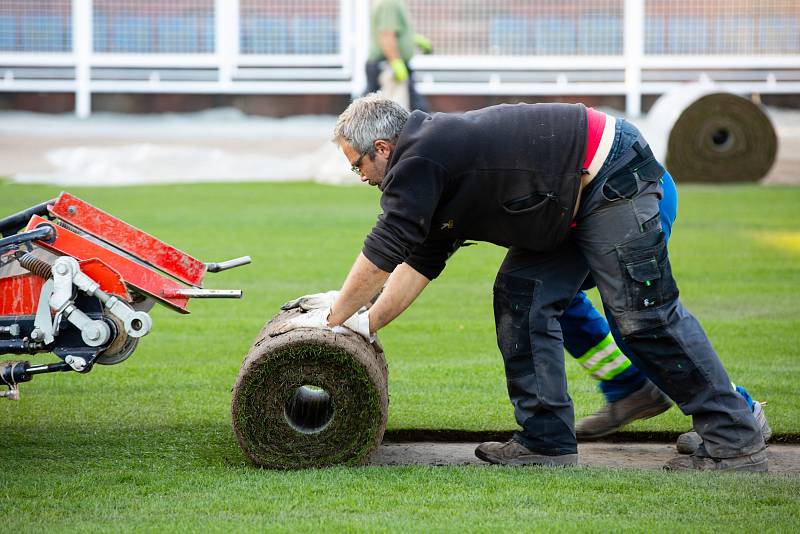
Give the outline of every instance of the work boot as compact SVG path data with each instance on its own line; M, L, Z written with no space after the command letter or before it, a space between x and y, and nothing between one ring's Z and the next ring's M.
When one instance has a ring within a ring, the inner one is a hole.
M597 412L578 421L575 428L578 439L594 439L614 433L624 426L636 420L645 419L658 415L668 410L672 405L672 401L652 383L648 380L639 390L617 401L608 403Z
M475 450L475 454L479 459L493 464L510 465L568 466L569 465L577 465L578 461L578 454L566 454L553 456L540 454L532 451L514 439L512 439L504 443L496 442L486 442L479 445Z
M701 457L696 455L686 456L678 456L667 462L664 466L664 470L679 471L730 471L753 472L768 472L768 462L766 450L762 450L754 454L731 458L716 459L708 457Z
M680 435L677 440L676 444L677 450L680 454L685 454L689 455L694 453L702 443L702 439L696 432L692 431ZM754 400L753 409L753 414L760 429L765 443L772 437L772 431L766 419L762 403Z

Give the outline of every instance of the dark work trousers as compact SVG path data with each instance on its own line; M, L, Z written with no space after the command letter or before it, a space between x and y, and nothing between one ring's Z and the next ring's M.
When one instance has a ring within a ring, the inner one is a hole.
M406 62L409 74L409 99L410 111L419 110L425 112L429 112L428 103L425 97L417 92L413 80L414 74L408 63ZM367 93L376 92L381 88L378 81L381 70L386 63L383 61L368 61L365 67L367 82Z
M556 250L541 254L511 247L500 269L495 285L495 309L498 343L504 358L509 394L521 429L514 437L532 450L545 454L562 454L576 452L573 406L566 387L562 335L557 319L570 302L589 272L596 282L607 312L613 316L624 341L631 349L633 363L674 400L685 414L693 416L693 425L705 442L697 454L725 458L751 454L764 448L764 441L745 399L735 392L726 372L698 321L682 306L672 274L659 218L660 179L665 170L655 159L637 129L619 118L611 153L593 181L584 189L575 227L569 240Z

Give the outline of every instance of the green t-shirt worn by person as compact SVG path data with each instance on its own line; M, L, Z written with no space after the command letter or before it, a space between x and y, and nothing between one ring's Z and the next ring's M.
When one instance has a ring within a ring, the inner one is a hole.
M378 37L381 32L390 31L394 32L397 38L398 50L403 60L407 62L411 59L414 49L413 31L409 14L403 0L374 0L371 15L371 40L369 56L369 61L378 61L385 58L378 41Z

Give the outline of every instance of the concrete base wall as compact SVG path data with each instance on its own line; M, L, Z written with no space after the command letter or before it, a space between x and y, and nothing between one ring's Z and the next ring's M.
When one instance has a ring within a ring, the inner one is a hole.
M216 95L172 94L134 94L114 93L110 94L95 94L92 98L92 110L138 114L173 112L190 112L222 107L236 108L249 115L284 117L296 115L339 115L351 101L347 95ZM589 106L610 108L622 111L626 108L624 96L569 95L565 96L432 95L428 97L432 111L451 112L464 111L501 103L534 102L581 102ZM75 101L73 93L0 93L0 110L17 110L50 113L68 113L74 110ZM761 95L761 100L765 105L786 108L800 109L800 94ZM657 99L657 95L645 95L642 99L642 110L646 112Z

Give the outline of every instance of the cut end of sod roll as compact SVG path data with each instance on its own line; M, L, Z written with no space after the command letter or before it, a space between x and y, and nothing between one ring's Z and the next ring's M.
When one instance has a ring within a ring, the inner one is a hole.
M264 327L246 357L233 389L232 420L234 432L243 451L255 465L275 469L295 469L324 467L337 464L357 465L364 463L381 442L386 428L388 408L387 368L383 351L378 343L369 344L358 334L340 334L318 329L297 329L275 337L268 336L271 327L292 317L300 312L293 310L279 313Z

